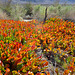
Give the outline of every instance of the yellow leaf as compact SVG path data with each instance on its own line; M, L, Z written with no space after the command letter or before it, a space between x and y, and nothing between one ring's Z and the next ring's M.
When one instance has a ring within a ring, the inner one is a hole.
M41 73L41 75L46 75L43 73Z
M19 73L15 70L11 72L14 74L18 74Z
M57 53L57 51L54 51L54 53Z
M27 72L24 68L22 71L23 72Z
M65 55L65 53L62 53L62 55Z
M29 70L28 75L34 75L32 71L31 73Z

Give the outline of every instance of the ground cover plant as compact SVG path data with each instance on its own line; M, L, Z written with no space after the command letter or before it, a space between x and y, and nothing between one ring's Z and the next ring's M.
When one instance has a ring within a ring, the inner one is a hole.
M47 22L43 25L42 32L41 31L42 35L39 35L39 38L42 42L42 48L44 52L45 54L46 52L46 56L50 59L50 56L54 57L54 61L52 62L56 62L55 61L59 64L65 69L69 69L66 71L68 71L67 75L68 74L70 70L72 72L69 74L73 74L74 71L75 73L75 24L72 22L64 21L61 19L54 18L50 18L50 19L46 21ZM63 74L65 75L65 73Z
M7 20L0 20L0 35L1 33L0 38L0 75L4 74L5 75L29 75L27 74L32 75L36 74L37 75L38 73L41 74L41 71L45 71L46 67L44 67L48 65L48 62L45 60L41 60L41 56L39 57L37 57L36 52L35 54L34 50L37 49L38 40L37 37L38 33L37 31L39 30L35 30L35 24L38 24L37 21L27 22L28 23L19 21ZM47 74L49 75L48 72Z
M38 57L37 58L36 50L39 48L41 48L43 52L48 58L49 59L51 59L51 55L53 57L53 61L51 62L55 63L55 60L62 68L63 66L64 70L63 75L69 75L67 74L73 75L75 72L75 24L72 22L63 21L62 19L55 18L51 18L44 23L44 25L41 21L40 24L37 20L33 20L29 22L9 20L0 20L0 74L9 75L45 75L45 74L49 75L51 74L47 71L46 71L48 63L48 61L46 60L42 60L42 56ZM59 75L58 68L56 68L55 72Z

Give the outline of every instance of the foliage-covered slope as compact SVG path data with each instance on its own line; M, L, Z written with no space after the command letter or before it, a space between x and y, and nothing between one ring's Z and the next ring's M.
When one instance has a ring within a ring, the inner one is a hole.
M24 75L30 74L31 75L42 75L42 71L46 73L48 74L46 75L50 75L49 72L46 72L47 64L48 66L48 61L44 60L41 60L41 56L39 57L36 56L38 55L34 52L40 47L42 50L46 55L46 56L50 56L48 58L51 56L53 56L54 60L61 66L65 69L64 70L63 75L69 74L69 71L71 75L72 74L75 72L75 26L73 22L71 22L63 21L62 19L52 18L49 20L47 20L45 24L39 23L38 21L34 20L33 20L30 22L19 21L7 20L0 20L0 52L0 74L11 75L11 74ZM56 70L57 75L59 73L57 69Z

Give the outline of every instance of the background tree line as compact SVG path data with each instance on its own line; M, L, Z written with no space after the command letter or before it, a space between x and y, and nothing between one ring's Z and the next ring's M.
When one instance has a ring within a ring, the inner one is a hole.
M6 1L3 3L0 2L0 18L3 19L9 19L18 20L22 20L28 16L28 15L34 19L39 19L37 20L41 21L45 20L45 17L47 19L51 17L55 17L56 16L63 19L67 18L70 19L75 20L75 16L74 18L75 14L75 8L74 10L75 6L74 4L72 5L70 5L66 4L66 2L63 4L59 4L60 0L57 0L53 3L55 4L49 5L45 5L37 4L39 5L31 4L30 2L26 4L17 4L19 3L15 4L12 4L12 0L7 0L9 1Z

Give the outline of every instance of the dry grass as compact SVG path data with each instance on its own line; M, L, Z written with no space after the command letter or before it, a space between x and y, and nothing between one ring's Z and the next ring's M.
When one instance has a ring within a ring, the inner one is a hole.
M66 13L64 18L69 18L67 19L75 20L75 10L71 10L73 11L68 11L70 12Z
M0 9L0 19L9 19L6 13L4 12Z

